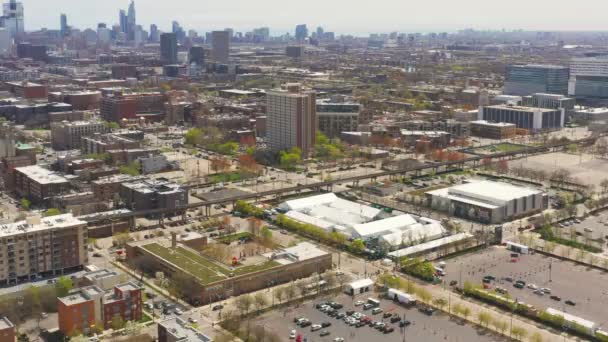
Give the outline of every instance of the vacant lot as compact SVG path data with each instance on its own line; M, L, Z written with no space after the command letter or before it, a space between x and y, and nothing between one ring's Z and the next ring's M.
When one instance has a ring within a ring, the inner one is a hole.
M521 256L518 262L511 262L510 252L502 247L493 247L476 253L458 257L447 261L445 282L449 283L453 281L463 282L469 281L475 284L481 284L484 276L489 275L496 277L496 281L491 284L492 288L501 287L507 290L512 298L532 305L541 310L552 307L595 322L599 325L608 323L608 317L605 304L608 300L608 290L606 286L608 279L608 274L603 272L578 265L574 263L548 257L538 254ZM510 278L514 281L521 280L539 287L548 288L552 291L550 295L537 295L531 288L518 289L514 287L512 283L504 278ZM562 299L557 301L550 298L552 294L558 296ZM575 306L565 304L566 299L575 302Z

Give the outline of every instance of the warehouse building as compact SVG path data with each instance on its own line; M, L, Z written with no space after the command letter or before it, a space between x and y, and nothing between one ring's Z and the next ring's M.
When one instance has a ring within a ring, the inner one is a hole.
M427 192L426 196L430 199L432 207L439 210L447 211L452 215L484 223L499 223L538 213L547 207L548 200L545 194L540 190L499 182L485 181L474 181L464 184Z

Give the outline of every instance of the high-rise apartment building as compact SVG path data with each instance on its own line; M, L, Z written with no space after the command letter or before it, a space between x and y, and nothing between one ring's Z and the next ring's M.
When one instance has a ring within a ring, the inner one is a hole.
M212 57L213 61L226 64L229 60L229 53L230 33L227 31L212 31Z
M599 56L601 57L575 58L570 62L570 78L568 90L569 95L584 99L587 98L608 98L608 56Z
M542 93L566 95L568 91L569 68L555 65L536 65L530 64L528 65L513 65L507 66L506 78L504 88L504 93L510 95L517 95L521 96L528 95L535 93Z
M351 132L356 131L359 123L359 116L361 108L360 104L346 100L343 96L335 96L330 99L318 100L316 106L318 126L318 129L327 136L331 138L339 137L342 132Z
M44 218L32 217L25 220L0 226L0 285L13 284L34 280L38 278L64 274L66 272L79 269L88 262L87 251L87 223L76 218L69 214L64 214Z
M4 27L10 32L11 38L15 38L20 36L24 34L24 11L23 4L14 0L9 0L11 2L3 4L3 15Z
M136 14L134 1L132 0L129 6L127 14L127 36L129 40L134 40L135 38L136 26Z
M160 37L161 59L164 64L176 64L178 60L177 55L177 38L175 33L163 33Z
M160 36L157 25L151 23L150 28L149 41L153 43L155 43L159 42L160 38Z
M286 84L283 90L268 91L266 95L267 103L267 137L269 146L272 151L280 151L294 147L300 148L305 156L314 147L316 138L317 119L316 112L316 94L311 91L302 91L300 84Z

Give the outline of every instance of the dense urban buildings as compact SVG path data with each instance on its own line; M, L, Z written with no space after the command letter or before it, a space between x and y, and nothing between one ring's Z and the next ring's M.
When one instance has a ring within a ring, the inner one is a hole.
M267 138L270 149L274 151L282 151L296 146L306 154L311 151L315 143L316 137L317 120L316 107L316 96L314 92L307 91L302 88L300 84L287 84L284 89L267 92L266 98L267 130Z

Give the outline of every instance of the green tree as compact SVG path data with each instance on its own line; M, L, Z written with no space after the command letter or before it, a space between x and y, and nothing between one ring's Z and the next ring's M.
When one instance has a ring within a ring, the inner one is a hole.
M543 338L541 334L538 332L536 332L531 336L530 341L533 342L543 342Z
M124 164L119 166L119 172L123 174L131 175L132 176L136 176L141 174L141 164L137 161L132 161L132 162L128 164Z
M445 307L448 303L445 298L438 298L434 300L433 303L443 311Z
M107 121L105 122L104 123L105 127L111 131L117 130L120 129L120 125L116 122L112 121Z
M70 291L73 287L74 286L73 282L70 278L62 276L57 280L55 286L57 293L57 297L62 297L67 296Z
M517 326L514 326L512 330L512 334L515 339L520 341L524 339L527 335L528 334L527 330L521 327Z
M45 212L44 212L43 216L46 217L54 216L62 214L60 210L56 208L50 208Z
M20 203L21 207L25 210L29 210L31 206L31 201L25 198L22 198L20 201Z
M353 249L360 252L364 250L365 248L365 244L362 239L354 239L356 240L352 241L351 246Z
M189 130L185 133L184 139L185 137L185 143L189 145L195 146L201 143L203 137L203 133L201 129L197 128L193 128Z
M298 148L294 147L288 151L284 151L280 152L279 157L279 161L282 168L290 170L295 168L302 160L302 151Z
M489 313L485 312L481 312L478 314L478 318L479 324L486 328L488 328L488 326L492 320L492 316Z
M259 292L255 294L253 299L254 299L255 306L257 307L258 313L266 306L268 305L268 301L264 292Z
M241 315L242 316L247 315L251 307L254 303L254 301L251 295L247 294L238 297L235 304Z
M264 228L263 226L260 232L262 239L262 240L264 243L268 243L272 242L273 235L271 230L266 226Z
M467 307L463 307L462 312L462 314L465 320L468 320L468 315L469 317L471 313L471 309Z

